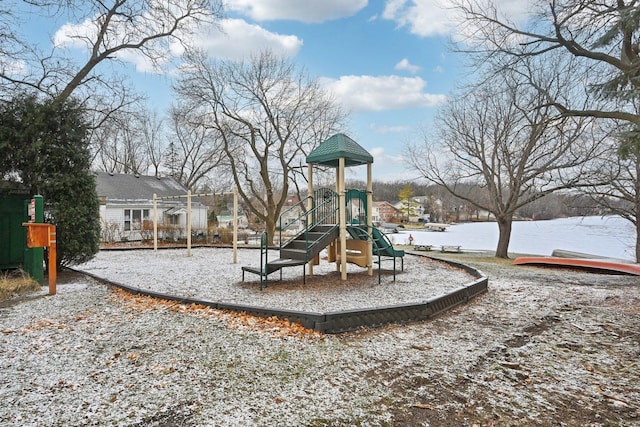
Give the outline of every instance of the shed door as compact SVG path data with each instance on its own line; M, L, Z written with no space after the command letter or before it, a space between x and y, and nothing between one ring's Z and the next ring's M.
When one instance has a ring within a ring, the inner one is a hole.
M26 242L26 231L21 223L26 221L25 214L25 199L28 197L24 195L0 195L0 269L18 268L22 266Z

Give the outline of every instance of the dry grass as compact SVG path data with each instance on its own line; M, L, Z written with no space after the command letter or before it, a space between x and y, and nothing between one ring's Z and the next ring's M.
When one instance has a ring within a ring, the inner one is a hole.
M23 271L19 271L17 272L8 272L0 274L0 301L4 301L14 296L23 295L40 290L40 284L29 276Z

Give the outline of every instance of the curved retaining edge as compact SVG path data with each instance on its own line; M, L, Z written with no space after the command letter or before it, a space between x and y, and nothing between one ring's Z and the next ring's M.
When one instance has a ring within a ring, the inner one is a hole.
M394 305L370 308L321 313L278 309L211 301L173 295L141 289L105 279L94 274L78 270L73 270L93 278L99 281L124 290L133 294L153 297L188 304L198 304L216 309L240 312L261 317L276 317L298 323L307 328L330 334L336 334L356 330L363 327L376 327L393 323L405 323L426 320L437 316L450 309L467 302L475 297L488 291L488 278L478 270L460 263L416 254L409 255L426 257L464 270L477 279L450 292L418 303Z

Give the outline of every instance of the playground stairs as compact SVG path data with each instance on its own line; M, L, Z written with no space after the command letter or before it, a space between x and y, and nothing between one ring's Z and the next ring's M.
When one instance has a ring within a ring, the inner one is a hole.
M283 244L280 249L280 258L268 261L266 254L268 250L265 244L261 243L261 267L242 267L244 281L244 272L260 275L261 289L267 285L267 276L274 272L279 271L286 267L303 266L303 284L306 279L306 264L317 256L325 247L339 236L339 229L337 225L329 224L321 224L310 229L306 229L292 239Z
M277 258L279 259L269 261L267 264L266 262L264 271L261 271L259 267L242 267L243 272L247 272L259 275L268 275L274 272L281 270L282 268L289 267L304 265L305 261L290 259ZM244 274L243 276L243 282L244 280Z
M333 224L318 225L311 229L303 232L280 249L280 259L287 259L298 260L308 262L318 255L325 247L339 237L339 229L337 225Z

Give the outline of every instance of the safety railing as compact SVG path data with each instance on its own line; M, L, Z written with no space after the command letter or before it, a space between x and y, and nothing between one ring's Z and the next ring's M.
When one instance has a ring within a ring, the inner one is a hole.
M323 188L315 191L313 197L309 196L292 206L282 213L279 219L280 247L281 249L286 246L292 241L298 239L304 234L305 247L308 251L319 239L310 239L309 232L320 225L327 224L335 225L338 221L339 206L337 194L329 189ZM302 223L306 224L304 229L288 238L283 237L283 233ZM291 216L289 213L296 210L300 212L297 216ZM312 209L306 209L309 199L311 199ZM324 234L328 234L331 230L327 230Z

